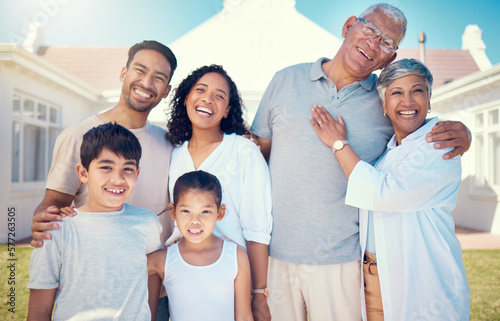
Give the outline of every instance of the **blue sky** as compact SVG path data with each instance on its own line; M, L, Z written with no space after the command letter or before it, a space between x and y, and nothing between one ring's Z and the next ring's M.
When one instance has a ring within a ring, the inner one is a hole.
M223 0L52 0L0 0L0 11L3 17L0 21L0 43L11 42L21 43L26 33L26 25L32 21L38 21L43 27L45 45L93 46L129 46L144 39L155 39L167 45L214 15L222 9ZM427 39L426 46L431 48L461 49L461 37L467 24L477 24L483 31L483 40L487 46L486 53L493 65L500 63L500 0L478 0L474 1L456 0L401 0L388 2L400 8L406 14L408 21L407 35L401 48L418 48L418 32L425 31ZM357 15L375 1L300 0L296 0L296 7L298 11L339 38L342 25L349 16ZM227 0L230 5L253 0Z

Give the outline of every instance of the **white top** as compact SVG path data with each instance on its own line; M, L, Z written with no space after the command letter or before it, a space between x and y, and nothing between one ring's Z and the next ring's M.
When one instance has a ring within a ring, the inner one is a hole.
M402 140L401 146L397 146L395 137L388 143L386 152L381 157L374 167L362 161L357 164L349 178L346 200L346 204L360 207L360 242L363 254L367 240L368 216L373 214L373 228L384 313L385 321L416 320L469 320L470 308L470 293L462 258L461 246L454 232L454 224L451 212L455 206L457 198L457 190L461 181L461 166L459 156L449 161L442 158L446 150L435 150L431 144L425 142L425 136L437 122L437 118L433 118L420 128ZM363 306L363 315L366 320L366 313ZM364 299L364 292L361 288L361 294Z
M234 281L238 273L237 250L237 244L228 241L224 241L221 254L217 261L209 265L203 266L196 266L188 264L183 258L178 248L178 243L173 244L167 250L164 272L165 277L163 283L168 295L171 321L194 321L198 320L231 321L235 318L234 304L235 300L234 293Z
M222 186L222 204L226 204L226 213L224 218L216 223L213 234L219 237L229 239L246 249L246 240L265 244L269 244L272 227L271 202L271 185L268 167L258 147L251 141L236 134L224 135L223 140L220 144L203 162L198 169L205 171L217 176ZM169 182L170 198L173 202L173 190L175 182L182 174L196 170L188 149L188 140L172 151Z
M78 215L74 217L66 217L59 223L60 227L52 232L52 239L44 241L44 246L33 250L30 265L30 277L28 289L56 289L54 320L150 320L151 316L148 303L147 272L147 254L162 248L160 237L161 225L156 215L148 210L124 204L122 210L111 212L84 212L77 210Z

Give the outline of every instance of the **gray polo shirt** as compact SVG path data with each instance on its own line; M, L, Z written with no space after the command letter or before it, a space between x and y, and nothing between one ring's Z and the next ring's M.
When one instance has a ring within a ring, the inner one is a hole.
M364 160L372 164L381 155L394 132L389 119L384 117L382 107L375 87L377 76L372 74L368 79L345 86L338 92L334 83L326 76L321 67L326 58L322 58L314 63L301 64L289 67L277 72L266 90L258 110L251 129L257 136L272 140L270 161L269 165L272 179L273 217L274 221L270 249L270 256L283 261L304 264L338 264L360 260L358 209L344 204L347 182L343 171L331 149L320 140L309 121L312 105L317 104L326 108L335 119L341 114L347 125L348 140L357 154Z

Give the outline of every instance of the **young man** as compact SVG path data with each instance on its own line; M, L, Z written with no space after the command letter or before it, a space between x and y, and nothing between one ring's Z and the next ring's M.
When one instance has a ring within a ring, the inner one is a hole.
M155 41L144 41L129 48L127 65L121 70L120 79L123 83L118 104L106 112L91 116L79 123L67 128L59 135L54 148L53 162L47 180L45 197L35 211L32 226L33 238L32 245L36 247L44 243L40 240L50 239L50 233L44 231L58 228L58 224L50 221L60 221L59 208L71 205L72 201L78 208L88 201L88 191L87 184L81 182L74 169L80 158L80 147L83 134L93 127L109 122L115 122L130 130L139 140L142 148L142 167L141 178L128 200L130 204L148 209L159 215L168 208L168 179L170 155L173 147L165 138L166 130L151 124L147 120L150 111L167 96L171 88L169 83L177 64L175 56L169 48ZM162 241L166 240L170 235L172 230L171 220L167 214L158 216L163 226ZM164 299L160 301L160 306L165 308L161 311L169 312Z
M140 320L151 320L151 313L148 304L147 271L147 254L162 248L160 237L162 227L155 213L151 211L124 203L134 190L139 172L139 161L141 157L141 147L138 139L129 131L120 125L108 123L89 130L83 137L80 155L82 162L76 165L76 171L80 181L88 185L88 202L77 208L78 216L64 218L60 223L59 229L52 231L52 239L46 241L43 247L36 248L33 252L30 267L30 296L28 320L50 320L55 301L54 320L85 319Z
M272 318L278 320L307 320L307 314L311 320L361 320L359 261L360 257L358 209L345 205L347 180L331 149L327 148L317 136L309 120L314 103L323 106L335 117L340 114L351 127L349 141L361 158L369 162L375 161L382 153L393 132L390 120L383 116L381 104L375 86L377 77L371 72L385 67L396 58L396 51L404 36L406 29L406 19L401 11L393 6L385 4L376 4L363 12L359 17L351 16L345 23L342 30L343 44L333 59L322 58L314 63L295 65L278 72L266 90L251 129L259 138L260 148L270 165L273 193L273 231L270 246L268 282L270 296L268 300ZM441 127L433 133L433 141L447 140L451 137L456 139L439 143L441 148L460 146L446 155L453 157L466 151L470 145L467 131L461 123L451 123ZM452 130L439 135L445 129Z

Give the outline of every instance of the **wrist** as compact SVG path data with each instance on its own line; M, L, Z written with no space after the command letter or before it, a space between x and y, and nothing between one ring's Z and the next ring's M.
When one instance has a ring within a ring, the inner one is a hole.
M337 151L341 150L347 145L349 145L349 143L348 141L344 139L345 140L336 140L333 144L332 148L332 152L335 154Z
M267 298L269 295L269 290L266 286L265 288L255 289L252 290L252 295L255 297L253 298L258 297Z

